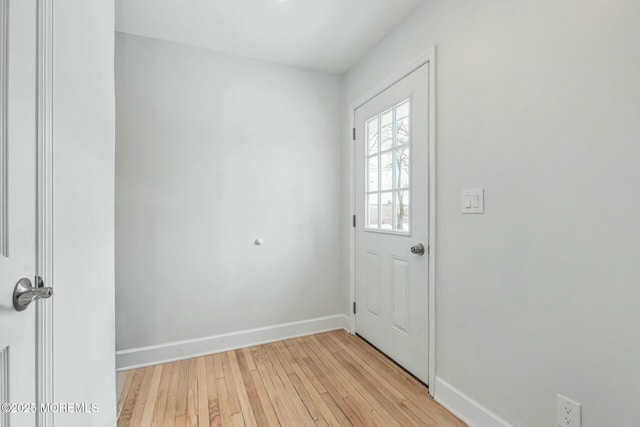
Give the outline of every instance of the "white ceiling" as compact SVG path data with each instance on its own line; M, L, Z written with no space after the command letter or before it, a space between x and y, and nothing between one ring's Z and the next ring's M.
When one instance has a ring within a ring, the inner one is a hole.
M116 30L132 34L161 39L238 55L262 59L326 72L341 73L347 70L355 63L423 0L116 0Z

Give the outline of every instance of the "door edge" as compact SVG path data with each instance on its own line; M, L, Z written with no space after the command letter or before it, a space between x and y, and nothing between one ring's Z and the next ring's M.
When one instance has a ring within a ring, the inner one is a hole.
M37 113L36 118L37 140L37 243L36 274L42 278L46 286L54 288L53 277L53 89L53 0L37 0L37 68L36 97ZM36 402L39 407L44 404L53 402L53 298L38 301L36 307ZM37 411L36 422L37 427L51 427L54 423L52 411L43 412Z

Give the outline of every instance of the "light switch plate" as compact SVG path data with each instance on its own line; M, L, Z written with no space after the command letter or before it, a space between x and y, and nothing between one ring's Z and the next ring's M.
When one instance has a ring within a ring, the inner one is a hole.
M480 188L481 189L466 189L462 191L462 214L480 214L484 213L484 189Z

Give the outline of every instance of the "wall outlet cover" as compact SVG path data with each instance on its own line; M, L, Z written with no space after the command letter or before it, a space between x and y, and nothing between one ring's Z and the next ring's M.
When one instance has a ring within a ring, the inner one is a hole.
M581 405L559 394L558 394L556 399L557 403L557 426L562 427L581 427Z

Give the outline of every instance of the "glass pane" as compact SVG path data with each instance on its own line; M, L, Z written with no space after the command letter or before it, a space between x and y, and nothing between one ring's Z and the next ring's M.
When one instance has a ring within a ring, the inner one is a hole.
M409 144L409 117L406 117L397 121L397 145L405 144Z
M393 188L393 152L389 151L381 155L381 190L389 190Z
M381 121L381 151L389 149L393 146L393 110L389 110L388 112L382 114L380 119Z
M409 191L401 191L399 192L393 192L396 196L396 209L397 227L397 231L406 232L407 234L410 230L409 217Z
M367 221L366 228L378 229L378 194L371 194L367 196Z
M368 154L373 154L378 152L378 118L374 117L367 122L366 128L367 130Z
M373 191L377 191L378 187L378 155L372 157L367 160L368 166L368 172L367 191L369 192Z
M382 230L393 230L393 208L392 197L393 193L389 192L381 194L381 220L382 218L381 227Z
M407 98L407 100L400 104L396 107L396 120L400 120L408 116L409 114L409 101Z
M410 150L408 146L399 146L396 150L396 188L408 188L410 181L410 171L409 167L410 163Z
M410 133L409 100L408 100L396 107L396 136L398 145L405 144L409 144Z

